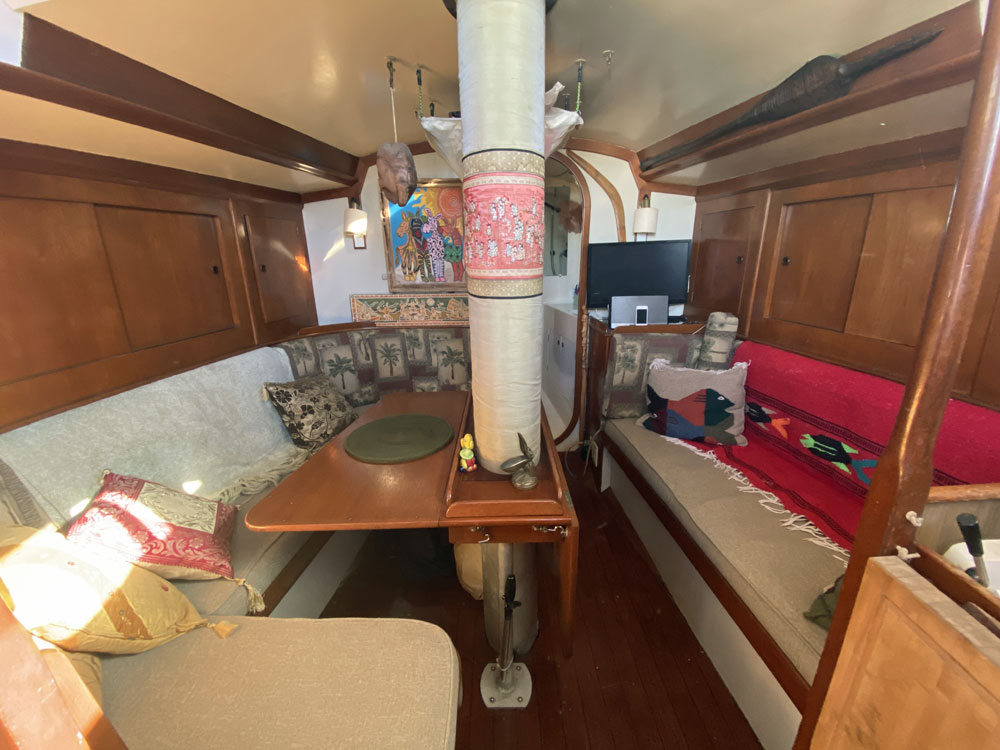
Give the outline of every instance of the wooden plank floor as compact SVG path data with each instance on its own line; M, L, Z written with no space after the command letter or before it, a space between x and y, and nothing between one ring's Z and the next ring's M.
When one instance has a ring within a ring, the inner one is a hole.
M551 555L539 555L539 638L531 652L522 658L531 668L535 693L526 710L487 710L479 697L479 677L483 667L495 657L484 637L482 603L473 600L458 585L446 536L436 531L372 531L353 569L323 613L323 617L346 616L412 617L435 623L450 635L461 657L464 700L458 713L457 748L474 750L614 748L759 748L755 736L663 585L628 520L612 497L599 495L589 477L569 480L581 525L579 596L573 658L565 660L555 640L558 632L557 599Z

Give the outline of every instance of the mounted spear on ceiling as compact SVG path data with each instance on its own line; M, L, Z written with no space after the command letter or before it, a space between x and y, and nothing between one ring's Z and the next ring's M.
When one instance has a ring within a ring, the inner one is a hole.
M855 61L846 62L841 58L823 54L806 63L765 95L752 107L734 119L694 139L640 162L640 169L644 172L663 164L687 155L734 132L759 124L780 120L845 96L858 78L887 63L931 42L943 32L942 28L923 32L877 50Z

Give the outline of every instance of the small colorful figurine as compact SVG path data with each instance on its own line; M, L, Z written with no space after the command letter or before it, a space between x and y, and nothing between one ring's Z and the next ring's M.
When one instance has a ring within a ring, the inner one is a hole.
M459 463L459 471L465 473L475 471L477 467L474 451L474 443L472 435L467 433L463 437L460 442L462 447L459 453L460 458Z

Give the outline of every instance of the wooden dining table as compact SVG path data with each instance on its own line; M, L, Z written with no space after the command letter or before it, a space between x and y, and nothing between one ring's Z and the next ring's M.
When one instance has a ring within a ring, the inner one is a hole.
M465 432L475 432L470 393L462 391L388 393L278 485L246 514L245 523L251 530L263 532L448 528L450 541L506 544L551 543L557 548L559 562L560 628L564 651L571 653L577 566L579 526L552 437L543 413L541 455L537 458L538 486L526 492L513 488L509 476L494 475L482 468L468 475L457 471L459 440ZM444 448L421 458L394 464L367 463L350 456L344 447L351 432L380 418L403 414L429 414L445 420L453 428L453 438Z

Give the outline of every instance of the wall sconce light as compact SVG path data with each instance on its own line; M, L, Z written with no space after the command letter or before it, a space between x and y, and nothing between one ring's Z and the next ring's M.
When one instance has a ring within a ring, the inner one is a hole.
M349 204L344 213L344 228L345 234L352 235L355 249L361 249L366 248L366 238L368 222L368 218L367 214L361 207L359 200L355 198L349 198Z
M642 197L641 205L636 210L634 215L633 230L636 235L646 235L655 234L657 229L658 215L659 209L650 206L650 199L648 193ZM643 238L648 239L648 236Z

